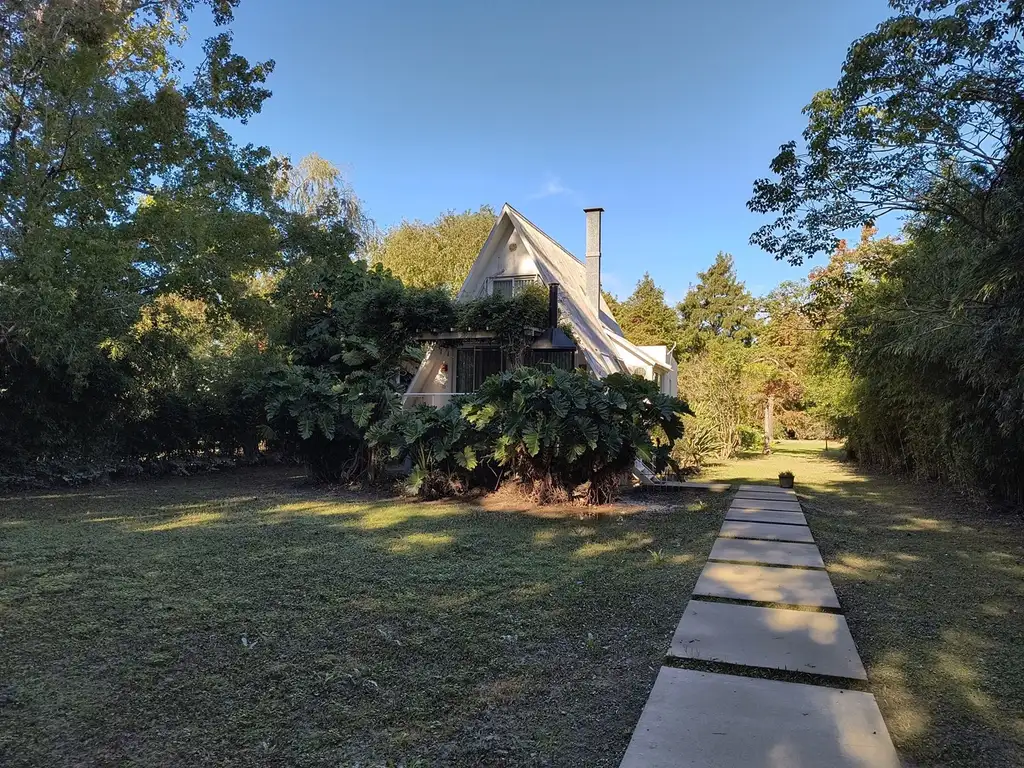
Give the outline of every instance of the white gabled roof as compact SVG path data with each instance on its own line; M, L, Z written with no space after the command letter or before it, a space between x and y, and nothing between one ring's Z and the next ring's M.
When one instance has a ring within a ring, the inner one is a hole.
M586 296L586 265L520 213L506 203L502 208L492 229L458 294L460 298L476 297L484 292L486 280L494 274L492 263L512 233L516 233L536 265L537 271L545 284L560 283L560 309L570 320L575 330L579 347L586 357L591 370L603 377L615 372L629 371L621 361L623 350L650 364L665 368L665 362L627 341L602 295L600 303L600 316L595 312Z

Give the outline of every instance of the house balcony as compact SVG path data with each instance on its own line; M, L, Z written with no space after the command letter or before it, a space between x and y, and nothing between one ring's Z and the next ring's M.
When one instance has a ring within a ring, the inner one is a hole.
M422 392L408 392L403 397L403 406L411 408L422 405L427 405L439 408L447 404L451 399L465 393L441 392L428 393Z

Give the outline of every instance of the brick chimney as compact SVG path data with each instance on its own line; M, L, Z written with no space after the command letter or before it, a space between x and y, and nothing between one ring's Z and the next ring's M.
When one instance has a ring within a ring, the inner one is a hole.
M586 217L586 254L585 258L586 274L586 293L588 302L596 314L600 316L601 290L601 218L604 208L597 207L584 209Z

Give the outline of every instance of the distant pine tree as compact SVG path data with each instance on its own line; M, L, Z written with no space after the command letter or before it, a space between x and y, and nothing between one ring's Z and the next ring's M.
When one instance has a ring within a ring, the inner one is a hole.
M710 337L724 337L738 341L748 346L753 343L757 324L755 303L745 286L737 277L732 255L720 252L708 270L698 273L699 283L691 288L677 307L680 320L680 343L685 351L696 352L703 348Z
M642 279L638 282L634 291L626 300L619 302L614 299L609 303L615 316L627 339L637 345L665 345L670 346L677 341L679 334L679 320L675 311L665 303L664 291L657 286L649 274L645 273Z

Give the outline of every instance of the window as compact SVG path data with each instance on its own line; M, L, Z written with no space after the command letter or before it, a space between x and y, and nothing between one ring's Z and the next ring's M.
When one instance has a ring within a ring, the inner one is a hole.
M456 349L456 392L467 393L476 391L486 378L505 369L503 353L499 347L471 347Z
M491 290L492 295L500 295L507 299L518 294L528 285L537 284L540 280L535 276L521 277L497 278L491 280L492 287Z

